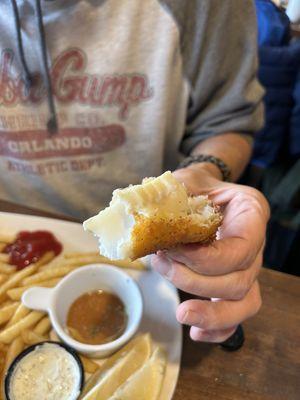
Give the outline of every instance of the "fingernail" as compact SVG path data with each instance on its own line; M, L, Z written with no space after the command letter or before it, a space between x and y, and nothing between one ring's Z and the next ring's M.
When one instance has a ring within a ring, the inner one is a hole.
M186 323L190 325L197 323L198 323L202 320L201 319L199 315L199 314L191 310L187 310L183 316L181 323Z
M202 319L200 314L190 309L187 309L189 310L178 312L177 315L177 320L182 324L193 326L191 325L197 325L202 323Z
M168 279L171 279L172 275L172 262L166 257L162 257L160 254L160 261L155 264L155 270Z
M181 312L183 311L177 312L177 318L178 322L179 322L183 324L187 322L186 321L188 320L189 313L190 311L188 310L184 312Z

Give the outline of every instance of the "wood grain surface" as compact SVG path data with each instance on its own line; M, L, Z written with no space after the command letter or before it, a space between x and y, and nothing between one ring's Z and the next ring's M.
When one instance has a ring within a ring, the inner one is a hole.
M260 278L263 300L263 305L258 315L243 324L246 339L242 348L234 353L227 352L217 345L194 343L188 338L188 329L185 329L184 338L181 371L174 400L268 400L300 400L300 279L292 276L269 270L263 269Z
M263 299L263 305L258 315L243 324L246 339L242 348L234 353L227 352L217 345L198 343L193 342L189 339L188 328L184 327L184 334L181 370L177 387L173 400L300 400L300 278L270 270L263 269L260 276L260 280ZM45 216L59 217L63 219L73 220L72 219L47 213L10 203L0 201L0 211L5 211ZM188 295L181 293L182 300L188 299Z

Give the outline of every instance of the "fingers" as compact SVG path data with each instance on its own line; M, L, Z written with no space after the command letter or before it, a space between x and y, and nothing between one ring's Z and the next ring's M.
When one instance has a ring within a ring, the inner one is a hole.
M189 300L179 305L176 315L179 322L183 324L190 325L200 329L205 332L215 331L219 331L218 336L220 336L220 332L225 330L229 330L236 326L243 321L251 317L257 313L261 306L261 297L258 283L256 280L245 297L238 301L229 301L223 300L217 301ZM200 335L199 331L196 332Z
M184 291L198 296L212 298L220 298L224 299L237 300L241 299L245 296L255 280L259 272L262 262L262 257L261 252L257 257L252 265L246 271L236 271L225 275L213 276L198 274L183 264L169 259L164 253L159 253L158 255L152 256L152 265L155 270L160 273L170 281L178 288Z
M224 212L224 218L219 231L220 240L215 241L209 245L203 246L196 244L192 244L178 247L167 252L168 256L177 261L187 265L196 272L209 275L222 275L234 271L245 270L253 261L262 247L264 242L266 225L265 218L262 217L261 206L257 198L251 195L247 192L237 192L227 205Z
M206 331L196 327L191 327L190 332L190 336L192 340L197 341L215 343L221 343L223 342L231 336L232 336L236 329L236 327L231 328L223 330L211 331Z
M196 195L205 194L209 194L212 189L216 187L222 187L228 185L228 183L224 183L209 174L208 175L206 171L195 169L193 165L192 165L187 168L183 168L172 172L176 179L183 183L190 194ZM202 182L200 187L199 182Z
M210 275L222 275L233 271L237 271L246 269L256 256L259 250L249 251L249 243L246 239L238 237L233 237L221 240L218 240L207 246L200 246L197 244L192 244L181 246L175 249L171 249L166 252L167 256L178 262L188 265L193 271L203 274Z
M226 205L238 196L242 199L245 198L252 199L255 206L261 215L265 222L269 219L270 215L270 208L268 202L262 193L255 189L248 186L233 184L226 184L226 188L224 184L223 184L209 192L209 197L217 204L221 206Z

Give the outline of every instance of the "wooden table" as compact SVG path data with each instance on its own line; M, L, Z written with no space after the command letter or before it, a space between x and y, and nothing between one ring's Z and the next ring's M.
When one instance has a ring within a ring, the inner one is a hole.
M292 24L291 27L291 34L293 37L300 38L300 24L294 25L296 24Z
M175 395L172 400L300 400L300 279L292 276L269 270L264 269L260 276L263 299L263 307L257 316L243 324L246 338L245 344L239 351L232 353L225 352L220 346L192 342L188 336L188 328L184 329L183 351L180 375ZM46 216L50 214L0 201L0 211L7 211Z

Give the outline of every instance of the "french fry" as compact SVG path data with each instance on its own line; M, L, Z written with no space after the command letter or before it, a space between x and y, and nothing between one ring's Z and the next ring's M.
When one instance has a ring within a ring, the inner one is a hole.
M27 315L29 314L30 310L27 308L21 303L19 303L18 307L15 312L14 314L8 323L5 327L6 328L7 328L15 324Z
M36 284L30 284L32 285L28 285L15 288L8 290L7 293L8 297L13 300L20 300L24 292L28 289L34 286L36 286ZM60 278L56 278L54 279L53 279L46 281L39 282L39 286L46 287L54 287L60 280Z
M9 289L7 292L8 297L12 300L20 300L22 296L22 295L28 288L32 287L31 285L29 286L19 287L17 288Z
M6 295L7 290L14 287L25 278L30 275L34 273L37 269L38 267L34 264L30 266L29 266L14 274L0 287L0 301L6 298L7 294Z
M88 264L99 263L104 263L117 266L121 268L130 268L140 270L145 270L145 265L139 260L132 261L128 260L111 260L99 254L93 253L86 253L90 255L88 255L77 253L70 253L65 259L66 265L80 266ZM70 254L77 254L77 256L71 257Z
M8 321L13 315L18 307L19 304L18 301L7 306L1 308L0 311L0 324L2 324Z
M39 268L39 272L46 271L44 270L54 269L58 267L60 267L62 266L61 260L60 262L60 257L57 257L48 263L44 265ZM68 264L64 264L62 265L67 265Z
M146 266L139 260L132 261L128 260L111 260L103 256L96 253L67 253L63 258L58 259L52 263L46 265L41 268L41 271L47 270L51 268L51 269L60 268L64 266L69 266L78 267L83 266L88 264L99 263L103 263L116 266L122 268L126 268L138 270L145 270Z
M4 274L1 274L0 272L0 284L1 284L7 280L8 279L8 275Z
M38 324L34 327L33 331L35 334L43 336L42 335L48 334L51 329L51 323L48 317L48 315L38 322Z
M27 329L32 326L40 320L45 314L41 312L37 311L32 311L26 316L20 320L16 323L7 328L4 329L0 334L0 342L7 344L11 343L23 330Z
M7 274L11 274L15 272L16 272L16 266L7 263L4 258L1 257L4 256L8 256L8 255L0 253L0 273ZM35 263L34 263L30 265L35 265L38 269L50 263L55 257L55 256L54 252L50 251L51 252L47 252Z
M58 259L52 263L51 267L53 268L57 268L65 266L72 266L77 267L88 264L95 263L103 262L103 256L98 255L96 254L92 256L85 256L85 254L81 254L80 257L66 258L63 257ZM43 267L42 270L50 268L50 264L48 268L48 266Z
M146 268L145 264L143 263L139 260L132 261L128 260L109 260L108 258L104 258L106 259L102 262L110 265L114 265L121 268L126 268L140 270L145 270Z
M80 354L80 358L83 365L84 371L87 373L94 373L99 367L99 365L98 364L94 362L90 359L81 355Z
M36 263L36 264L38 267L39 268L47 264L55 258L55 253L52 251L48 251L50 252L46 252Z
M16 267L10 264L4 263L0 261L0 273L9 274L11 274L15 272L16 271Z
M7 346L2 343L0 343L0 351L4 352L7 351Z
M51 341L58 341L59 343L60 339L54 330L53 328L50 332L49 336Z
M4 382L5 376L4 369L6 354L4 355L2 355L2 359L0 365L0 380L1 378L0 387L0 400L4 400L5 399L4 390Z
M0 252L2 252L5 248L7 245L7 243L0 242Z
M86 264L99 263L105 262L103 261L107 259L103 256L98 254L91 256L85 256L83 253L82 257L71 258L66 260L66 265L71 266L81 266Z
M75 253L70 253L64 254L64 256L47 265L43 266L40 270L44 270L52 268L58 268L64 266L71 266L78 267L89 264L96 263L110 263L116 265L116 262L109 260L105 257L96 252L92 252L82 253L77 252ZM127 268L130 263L129 261L125 263Z
M75 266L63 266L61 267L54 268L52 269L48 269L37 273L29 277L22 280L22 285L27 285L38 284L43 281L47 280L64 276L76 268Z
M21 335L22 339L26 345L32 345L37 343L46 341L48 338L45 336L40 335L30 330L25 330L21 332Z
M1 307L5 307L13 303L14 302L10 299L6 299L6 300L2 302Z
M0 233L0 242L2 242L6 244L10 244L11 243L15 240L16 236L17 235L13 235L5 234Z
M1 262L8 263L9 259L9 255L4 253L1 253L2 250L4 249L5 245L2 247L0 243L0 263Z
M18 354L20 354L24 347L24 343L21 337L16 337L11 343L9 347L6 355L5 366L4 371L6 372L12 362Z
M91 257L96 256L96 257L100 254L97 252L85 252L87 253L81 252L69 252L71 253L66 253L64 254L64 258L68 259L77 258L86 257L93 256Z

